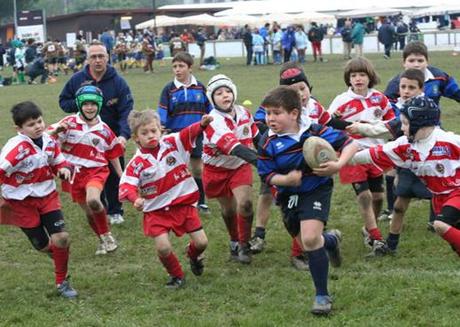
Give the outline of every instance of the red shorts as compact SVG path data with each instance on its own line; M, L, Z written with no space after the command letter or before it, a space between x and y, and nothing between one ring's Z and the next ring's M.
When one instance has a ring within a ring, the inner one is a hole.
M76 173L74 180L72 184L66 181L62 181L62 187L63 191L70 192L72 197L73 202L80 203L86 203L86 191L87 187L95 187L102 190L107 179L110 173L109 167L105 166L103 167L97 167L89 168L81 167L78 173Z
M173 231L178 238L186 233L190 233L201 229L202 227L201 221L199 217L197 208L190 205L177 206L167 207L162 209L144 213L144 219L143 223L144 231L144 235L155 237L168 232Z
M367 181L367 180L379 177L383 175L383 171L373 164L363 164L359 165L347 165L342 168L339 172L340 182L343 184L349 184L363 182Z
M5 199L2 208L0 218L0 223L26 228L33 228L41 225L40 216L53 211L60 210L61 206L60 200L57 192L54 191L46 196L41 198L35 197L27 197L22 200L17 200Z
M234 170L208 168L205 164L202 177L203 183L203 187L207 198L228 197L232 197L233 195L232 190L237 187L244 185L248 185L252 186L253 180L251 164L245 164Z
M443 207L446 206L450 206L460 210L460 189L447 194L437 195L433 195L432 202L433 206L433 210L436 215L440 214Z

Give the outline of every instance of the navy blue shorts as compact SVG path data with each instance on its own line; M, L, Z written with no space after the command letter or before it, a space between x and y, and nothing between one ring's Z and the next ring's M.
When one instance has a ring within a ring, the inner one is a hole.
M397 173L398 178L398 182L395 188L395 196L399 197L410 198L431 199L432 195L431 193L417 176L413 172L408 169L399 169Z
M311 192L298 194L282 195L278 197L278 204L280 205L283 216L283 222L287 230L292 237L297 236L300 232L300 221L313 219L322 221L326 225L329 215L333 186L333 182L331 178L328 182L320 186Z
M195 147L193 149L191 153L191 158L201 158L203 149L203 134L201 133L196 139L195 143Z

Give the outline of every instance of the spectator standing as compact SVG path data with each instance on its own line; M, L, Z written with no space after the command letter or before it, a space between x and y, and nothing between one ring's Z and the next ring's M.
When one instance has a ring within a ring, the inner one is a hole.
M352 42L355 48L356 55L358 56L362 56L363 54L363 45L365 30L364 25L358 21L356 21L352 29L352 33L351 38L352 36Z
M397 35L397 39L399 44L399 50L403 50L405 46L406 42L406 37L409 31L409 28L407 24L402 21L398 21L396 31ZM395 50L397 49L396 47Z
M284 62L286 62L290 61L291 54L293 49L295 46L295 37L294 30L292 26L288 26L288 28L283 32L282 37L281 43L284 55Z
M384 58L388 60L391 56L391 50L393 42L394 42L396 33L394 27L387 18L385 20L382 25L379 29L378 34L378 41L384 45Z
M114 45L114 39L107 27L104 31L100 38L100 40L103 44L107 50L109 61L110 65L112 62L112 53Z
M264 39L260 34L258 29L254 27L254 31L252 35L252 43L253 49L255 56L255 63L256 65L260 65L265 64L264 55L264 43L265 43Z
M341 31L342 40L343 42L343 47L344 53L343 51L344 59L346 60L351 59L351 52L353 40L352 37L352 27L351 20L346 20L344 26Z
M200 27L197 32L195 36L196 43L200 49L200 66L203 65L204 61L205 51L205 43L207 39L206 33L202 27Z
M250 28L248 24L247 23L244 27L243 36L243 42L246 48L246 49L247 54L246 65L251 65L252 58L253 54L253 46L252 39L253 37Z
M270 42L269 43L270 34L269 36L270 27L270 23L265 23L265 25L259 29L259 33L262 37L264 40L264 45L263 56L266 64L267 63L269 62L269 51L268 46Z
M122 146L124 147L131 134L127 118L133 107L133 100L131 92L126 82L108 62L108 54L105 46L98 42L90 45L88 49L88 64L80 71L74 74L65 85L59 97L59 104L62 110L69 113L79 111L75 99L76 93L79 88L84 85L93 85L101 89L104 98L102 108L100 114L101 120L110 127L117 137ZM104 186L104 196L106 201L107 213L112 224L118 224L124 222L122 205L118 200L118 192L119 178L112 165L109 165L110 170L110 174ZM124 156L120 158L120 163L123 169L124 163Z
M27 40L27 46L25 52L25 60L26 64L29 64L33 62L37 56L37 47L34 39L31 38Z
M2 43L1 39L0 42L0 71L3 70L4 64L4 55L6 54L6 50Z
M306 63L305 62L305 54L307 47L308 37L304 30L303 31L303 26L299 25L296 27L295 38L295 43L298 55L298 61L302 64Z
M318 55L321 62L323 61L321 45L322 41L324 37L324 31L319 27L318 26L316 22L312 22L310 30L308 32L308 38L312 45L313 54L314 60L316 63Z
M278 26L274 25L271 37L270 36L272 47L274 64L280 64L282 63L281 58L281 45L282 33Z
M153 73L153 62L155 55L155 49L153 45L151 43L149 39L148 35L144 35L144 38L142 44L142 52L145 58L145 64L143 68L144 72L147 73Z

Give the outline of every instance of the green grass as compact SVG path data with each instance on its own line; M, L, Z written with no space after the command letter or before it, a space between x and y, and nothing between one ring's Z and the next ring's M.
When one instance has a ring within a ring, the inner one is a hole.
M330 271L330 290L335 299L333 316L326 318L315 318L309 312L314 293L310 274L293 270L289 263L290 240L282 225L278 209L274 207L268 227L266 251L255 256L250 267L228 262L227 236L216 201L210 201L212 216L201 217L209 240L205 274L198 278L191 274L183 252L188 238L171 238L187 274L187 286L183 290L171 291L164 288L166 274L155 254L152 240L143 236L141 225L142 216L126 204L125 224L113 227L113 233L120 242L120 248L112 255L95 258L96 241L82 213L66 194L62 196L65 217L72 239L70 270L73 284L80 294L78 300L67 301L55 296L51 261L47 256L37 253L19 229L6 226L0 226L0 326L301 326L458 326L458 300L460 296L460 261L443 240L426 230L425 226L428 216L428 202L414 201L408 212L397 256L371 260L363 259L366 252L360 233L361 222L351 188L336 184L329 227L342 229L344 236L343 246L344 266ZM14 86L0 88L0 145L15 133L10 120L9 110L14 103L32 99L43 109L46 121L52 123L64 116L58 106L58 96L67 77L60 77L56 85ZM245 67L242 60L222 60L222 69L212 72L196 71L197 78L205 83L216 73L229 74L237 84L239 102L250 98L254 110L267 91L278 84L278 66ZM305 69L314 88L313 93L326 107L336 95L344 91L343 72L344 62L338 57L331 57L327 64L307 62ZM136 110L156 107L162 87L172 78L169 67L157 67L154 75L132 69L126 77L134 96ZM387 61L376 55L371 57L383 81L377 88L382 90L389 79L402 69L399 54ZM458 103L443 99L442 106L444 127L460 133ZM432 64L458 75L459 59L446 52L435 52L431 58ZM387 233L389 227L383 222L380 227ZM254 189L254 202L258 192L258 182ZM130 144L127 157L132 154L134 147Z

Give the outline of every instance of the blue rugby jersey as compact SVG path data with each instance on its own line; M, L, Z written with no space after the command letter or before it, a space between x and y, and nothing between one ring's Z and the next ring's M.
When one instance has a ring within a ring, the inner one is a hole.
M318 124L313 124L309 127L301 124L301 129L297 135L290 134L278 135L268 130L262 137L259 143L257 169L262 180L270 185L270 179L277 174L286 174L293 170L300 170L303 172L302 183L300 187L293 187L277 186L279 195L303 193L309 192L329 181L330 177L323 177L312 174L312 170L306 163L303 156L302 149L304 141L311 136L317 136L322 138L329 142L335 150L340 152L344 147L352 141L343 131L336 130L332 128Z
M434 77L427 79L424 83L424 92L425 96L429 97L439 105L440 100L441 96L443 96L454 100L460 103L460 89L455 79L436 67L428 66L427 68L428 72ZM397 75L390 81L384 93L391 102L396 102L400 96L399 91L400 75Z
M162 91L158 107L158 111L162 125L174 132L179 131L188 126L201 120L202 115L209 113L212 109L212 107L206 95L206 90L205 86L194 78L192 78L192 83L187 87L175 80L167 84Z

